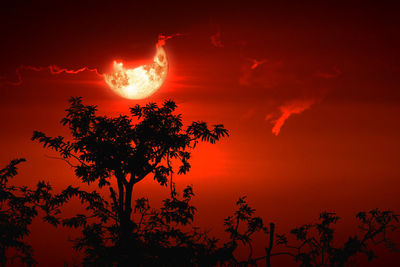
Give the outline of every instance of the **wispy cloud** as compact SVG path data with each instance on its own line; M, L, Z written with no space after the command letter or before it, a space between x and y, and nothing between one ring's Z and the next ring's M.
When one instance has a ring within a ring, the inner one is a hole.
M53 64L48 66L43 67L39 67L26 65L22 65L18 67L15 71L17 78L16 80L8 80L4 77L0 75L0 87L6 85L16 86L20 86L23 82L23 72L28 71L38 72L47 71L52 75L65 74L78 74L82 72L91 72L95 73L99 77L103 78L103 74L99 72L97 68L91 68L86 66L78 69L73 69L63 68ZM167 40L184 35L180 33L176 33L169 35L159 34L158 39L156 45L159 46L164 46Z
M326 79L330 79L335 78L341 75L342 73L342 72L339 68L335 67L331 70L333 71L321 71L319 70L314 73L314 76L317 77Z
M267 114L265 118L265 120L266 120L274 124L272 129L272 133L277 136L280 132L282 127L288 118L294 114L299 114L308 109L316 102L316 99L308 99L304 100L294 100L286 103L280 106L278 115L274 114Z
M156 46L165 46L167 40L177 37L182 36L184 36L184 34L180 33L174 33L176 34L167 35L163 34L159 34L158 36L158 40Z
M288 80L286 74L281 71L283 65L283 61L269 61L265 59L261 60L250 58L246 58L247 62L243 64L241 69L241 73L239 77L239 84L243 86L257 86L266 88L270 88L279 84L284 83Z
M15 72L16 72L17 80L13 81L9 80L4 79L6 78L1 77L0 82L0 86L6 85L17 86L21 85L23 81L23 77L22 72L25 71L31 71L38 72L47 71L51 74L53 75L64 74L77 74L83 72L94 72L97 76L102 77L102 76L96 68L83 67L78 69L72 69L62 68L56 65L50 65L46 67L39 67L22 65L17 68Z
M212 45L218 48L223 48L224 46L221 39L221 29L219 25L217 25L216 33L210 36L210 40Z
M253 70L263 64L267 62L267 60L266 59L260 60L259 60L252 58L247 57L246 59L251 62L251 64L250 69Z

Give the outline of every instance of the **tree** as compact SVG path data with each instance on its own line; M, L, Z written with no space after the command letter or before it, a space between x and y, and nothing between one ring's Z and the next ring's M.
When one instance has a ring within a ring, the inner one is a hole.
M165 186L170 185L171 199L164 203L166 207L164 215L168 217L168 211L174 210L173 214L181 213L173 218L171 213L168 220L185 220L177 222L184 224L193 219L194 208L188 204L188 191L186 191L186 200L178 200L173 180L173 172L172 161L180 163L177 174L186 174L190 169L190 161L191 152L199 141L214 143L224 136L228 136L228 132L221 124L215 125L210 130L205 122L200 121L194 122L184 130L181 114L173 114L177 106L173 101L166 101L160 107L153 102L144 106L137 105L130 109L131 116L121 115L117 117L100 116L96 114L97 106L83 105L82 98L70 98L70 107L66 110L67 114L62 120L62 124L70 129L72 139L68 141L62 136L50 137L39 131L34 132L32 139L58 152L63 159L74 168L76 176L84 182L89 184L97 181L99 187L108 186L110 193L111 205L95 192L89 193L70 187L59 195L54 197L53 209L66 202L71 196L78 196L83 201L89 203L89 208L103 223L110 219L115 219L115 224L109 230L116 233L114 242L123 256L132 244L132 232L138 226L132 219L132 201L133 187L145 178L151 176L161 185ZM85 225L87 234L97 232L97 238L101 235L99 225L87 226L87 216L81 215L69 220L64 220L62 224L76 226ZM60 221L53 216L53 222L56 226ZM112 179L116 180L116 190L111 183ZM104 241L99 239L97 245Z

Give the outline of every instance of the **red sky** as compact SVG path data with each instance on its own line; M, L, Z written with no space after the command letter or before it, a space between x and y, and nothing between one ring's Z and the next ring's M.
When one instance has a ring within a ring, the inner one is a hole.
M0 130L1 165L5 166L11 158L24 157L29 161L20 168L19 183L33 185L39 179L49 180L57 191L72 183L79 184L67 165L47 157L56 155L29 140L34 129L53 135L68 134L59 123L70 96L83 96L85 103L98 105L100 113L115 115L128 112L129 107L151 101L160 103L165 99L175 99L186 121L203 120L211 123L223 123L230 132L230 137L215 145L200 145L194 153L191 173L177 179L178 185L193 184L197 197L199 223L221 232L223 219L229 215L237 198L245 194L253 206L266 221L276 221L282 232L317 218L320 211L334 211L344 218L341 230L350 232L355 226L350 218L358 211L380 207L400 211L399 182L400 47L398 10L388 2L348 1L329 4L324 1L301 3L266 1L262 4L220 2L182 3L166 1L148 4L116 4L112 2L88 1L84 3L35 3L1 6L0 21L2 37L0 71ZM165 48L170 64L170 72L164 85L151 97L140 101L123 99L112 92L95 72L51 75L49 71L21 70L22 84L15 87L9 83L18 81L16 70L19 66L45 67L52 65L75 70L85 67L95 68L101 73L109 70L114 59L122 60L134 66L153 57L158 34L184 34L166 42ZM32 240L38 260L45 266L70 261L70 244L53 237L57 231L36 223L32 232ZM136 189L136 196L148 195L156 204L167 192L150 178ZM389 258L380 260L380 264L389 263ZM45 256L50 250L52 257Z

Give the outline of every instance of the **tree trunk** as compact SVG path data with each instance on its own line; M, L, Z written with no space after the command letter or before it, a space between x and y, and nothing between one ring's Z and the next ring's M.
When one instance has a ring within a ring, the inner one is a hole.
M122 213L120 217L121 236L121 241L127 241L132 231L132 223L131 219L132 207L131 208L132 192L133 187L132 185L128 185L125 189L125 194L124 203L122 203L122 208L121 206Z
M129 258L131 257L132 249L131 247L132 245L131 237L132 233L132 224L131 217L132 209L131 205L133 184L128 183L125 187L125 192L123 196L123 202L120 209L121 211L121 216L118 218L120 219L119 244L120 256L118 260L118 266L129 266Z
M270 223L269 241L269 246L265 249L266 251L266 265L267 267L271 267L271 253L273 245L274 239L275 224L274 223Z
M130 202L132 191L132 187L126 186L125 177L121 172L116 172L116 176L118 185L118 216L120 228L119 231L119 245L122 250L125 250L128 246L131 229L130 213L131 209L127 209L127 200Z
M126 186L125 199L125 204L124 213L126 217L126 220L128 220L130 224L131 222L132 204L132 196L133 184L129 183L127 187Z

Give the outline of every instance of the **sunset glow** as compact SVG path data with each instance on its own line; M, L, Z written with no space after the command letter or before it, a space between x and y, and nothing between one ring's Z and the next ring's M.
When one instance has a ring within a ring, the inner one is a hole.
M224 218L233 214L235 204L239 197L246 196L249 204L268 226L270 222L276 223L276 233L294 237L290 232L294 227L315 222L321 211L334 212L342 218L335 233L340 233L333 243L342 245L344 238L359 230L354 216L357 212L380 208L400 212L400 22L399 9L394 3L375 1L176 1L4 1L0 10L0 26L2 33L0 72L0 169L16 158L26 158L18 167L18 175L10 182L33 189L39 181L49 182L55 193L72 186L110 196L108 186L98 189L97 183L89 184L77 179L74 165L92 154L65 162L62 154L31 140L33 131L40 131L54 137L61 136L65 142L75 141L69 127L59 122L71 120L79 126L79 119L91 118L91 110L106 118L98 128L96 141L108 137L112 145L120 137L131 137L137 121L144 119L133 117L135 105L152 108L173 101L166 110L176 106L173 114L181 114L180 120L168 126L182 124L182 130L187 131L191 122L206 122L208 126L223 124L230 134L213 144L200 141L193 144L194 149L188 160L191 169L184 174L177 169L170 173L180 194L186 185L194 186L193 204L196 208L195 224L220 240L230 235L224 228ZM62 226L55 228L42 221L41 212L33 221L27 241L33 247L38 266L80 266L84 249L76 252L69 241L81 234L79 228L68 232ZM154 178L155 170L133 187L132 201L142 197L148 198L154 208L158 208L169 195L170 183L162 186ZM359 265L364 267L389 266L400 262L400 254L377 251L378 258L369 264L365 256ZM72 96L81 99L83 104L94 106L85 113L66 118ZM88 212L79 199L72 198L61 215ZM264 257L268 237L254 238L253 257ZM116 122L133 124L129 130L106 133L105 127ZM281 254L271 266L297 266L295 261ZM117 151L130 156L141 150L154 153L159 149L127 150L121 145ZM135 140L128 144L148 144L159 135L146 134L146 141ZM100 154L108 149L93 144ZM400 245L400 228L394 241ZM159 161L166 166L167 158L159 156ZM83 121L89 128L94 122ZM108 169L105 174L116 174ZM110 185L118 187L116 180Z

